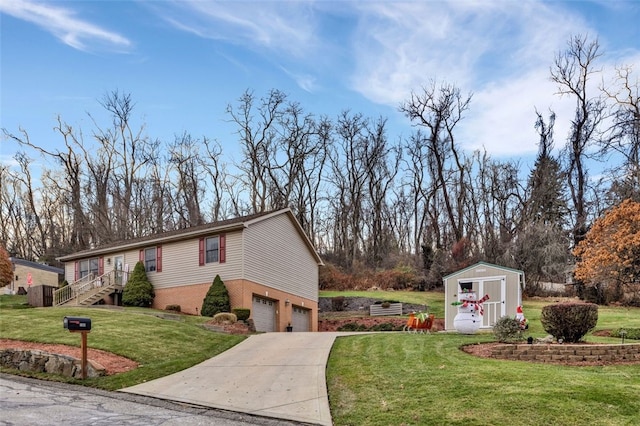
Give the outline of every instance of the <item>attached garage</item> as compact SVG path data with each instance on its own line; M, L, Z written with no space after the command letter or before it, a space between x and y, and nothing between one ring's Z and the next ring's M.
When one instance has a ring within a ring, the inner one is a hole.
M277 302L272 300L260 297L254 295L252 305L252 317L256 330L256 331L267 332L272 332L276 331L276 314Z
M311 310L301 307L294 305L292 315L292 326L294 332L304 332L311 331L310 325L311 323Z

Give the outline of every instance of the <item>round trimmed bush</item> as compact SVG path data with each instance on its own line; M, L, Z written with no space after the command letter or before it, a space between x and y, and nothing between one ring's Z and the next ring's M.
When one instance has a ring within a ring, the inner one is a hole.
M545 331L558 340L562 339L564 342L573 343L581 341L584 336L596 326L598 318L598 305L591 303L561 303L546 306L542 308L541 317L540 319Z
M232 311L236 316L239 321L246 321L250 316L250 309L246 308L234 308Z
M231 313L226 313L222 312L214 315L212 321L216 324L221 324L226 322L234 324L233 323L237 322L237 318L235 314Z

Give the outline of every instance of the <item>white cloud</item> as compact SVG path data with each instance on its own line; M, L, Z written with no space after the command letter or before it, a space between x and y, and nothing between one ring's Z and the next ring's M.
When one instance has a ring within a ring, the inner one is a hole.
M318 41L315 34L316 25L312 11L313 2L260 2L258 6L255 2L234 1L214 2L196 0L194 1L168 1L147 4L152 8L165 20L180 30L193 33L200 37L227 41L254 49L268 49L271 53L275 52L304 58Z
M549 70L556 52L564 48L571 35L589 33L589 29L582 19L551 3L531 2L430 2L407 3L383 2L361 7L361 23L353 46L358 62L352 78L354 89L373 102L396 106L408 98L411 91L419 91L432 80L455 84L463 93L474 92L470 108L460 126L459 142L468 150L485 149L491 155L503 156L536 154L538 137L534 128L536 108L546 117L550 108L556 113L555 140L558 147L565 141L573 113L573 102L555 96L556 88L549 80Z
M76 49L84 51L92 50L93 44L98 43L104 44L113 49L125 49L130 47L131 43L127 38L76 17L73 10L48 3L44 3L25 0L0 0L0 12L10 15L16 18L30 22L52 33L66 44Z
M549 80L548 69L540 68L527 74L488 85L474 95L467 118L460 123L460 136L459 141L466 150L486 150L491 156L506 156L536 154L539 138L534 127L536 119L535 111L538 110L546 120L551 109L557 115L554 131L554 137L556 148L561 146L569 130L569 121L572 117L574 105L573 101L567 98L562 99L554 95L555 85Z

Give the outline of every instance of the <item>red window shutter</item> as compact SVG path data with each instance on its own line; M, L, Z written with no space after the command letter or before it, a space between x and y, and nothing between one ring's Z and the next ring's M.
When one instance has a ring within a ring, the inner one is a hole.
M143 264L145 259L144 254L144 249L140 249L139 254L139 261L143 262Z
M77 281L79 278L79 262L76 261L74 267L75 268L74 275L74 281Z
M98 260L99 260L98 269L98 275L103 275L104 273L104 257L100 256Z
M221 234L219 237L219 263L225 263L226 259L226 234Z
M156 272L162 272L162 246L160 245L159 244L156 248Z
M205 264L205 239L200 237L199 242L199 266L204 266Z

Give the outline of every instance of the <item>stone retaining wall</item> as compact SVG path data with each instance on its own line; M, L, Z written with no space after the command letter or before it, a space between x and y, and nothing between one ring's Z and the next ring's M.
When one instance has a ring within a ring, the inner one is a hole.
M0 351L0 367L24 371L56 374L80 379L82 376L82 364L81 360L68 356L50 353L38 350L4 349ZM94 365L91 361L87 361L87 377L96 377L105 375L105 369L98 365Z
M591 344L505 344L494 347L492 351L492 357L502 359L521 360L543 362L561 362L565 361L576 362L595 362L599 361L608 362L631 361L640 361L640 344L619 344L615 345Z

